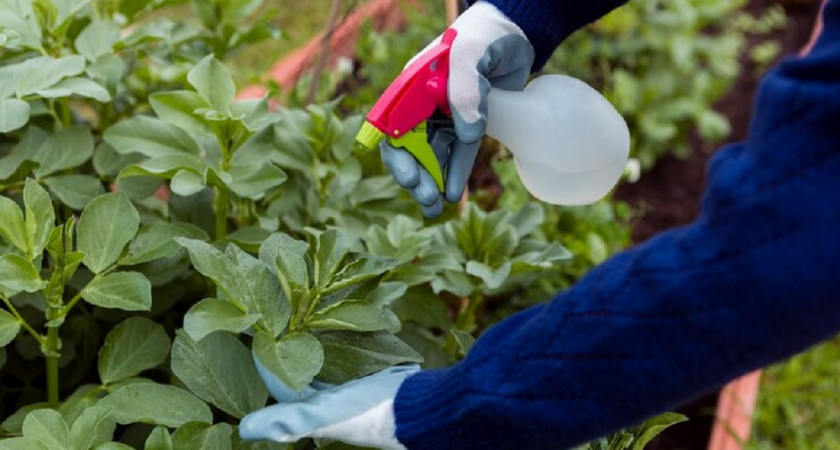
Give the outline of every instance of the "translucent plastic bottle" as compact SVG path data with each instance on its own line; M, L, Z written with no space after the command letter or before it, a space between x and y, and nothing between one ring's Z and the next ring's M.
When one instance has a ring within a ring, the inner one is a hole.
M523 184L532 195L545 202L562 205L579 205L592 203L604 197L615 185L621 176L628 160L630 137L626 123L612 105L596 91L584 82L564 75L545 75L535 79L521 91L506 91L492 88L488 97L488 115L487 134L503 143L513 154L518 173Z

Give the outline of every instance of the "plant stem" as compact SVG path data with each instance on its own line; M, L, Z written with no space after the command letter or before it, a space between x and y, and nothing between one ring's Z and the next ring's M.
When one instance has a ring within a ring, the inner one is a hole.
M479 291L473 293L468 302L466 308L460 312L456 322L456 328L462 331L469 332L474 331L476 320L476 312L481 303L483 303L484 297Z
M60 349L60 343L57 326L48 327L47 337L45 347L50 353L46 355L47 395L49 404L57 405L59 401L59 394L58 390L59 384L59 377L58 364L60 355L58 353Z
M15 318L16 318L23 328L33 336L40 345L45 345L45 341L44 337L37 333L31 326L20 314L8 298L4 295L0 295L0 298L6 305Z
M82 293L87 286L88 285L112 272L118 267L115 263L114 265L108 267L95 276L88 283L85 287L78 291L64 307L55 313L55 317L62 317L66 316L69 312L81 299Z
M225 188L216 186L214 189L215 194L214 201L215 223L215 239L220 240L225 238L227 234L227 223L228 201L228 196Z
M467 333L474 331L476 324L476 312L479 306L483 303L484 297L481 292L475 291L470 297L466 305L459 311L454 328ZM450 355L456 356L458 345L454 335L450 333L447 337L444 347L444 351Z

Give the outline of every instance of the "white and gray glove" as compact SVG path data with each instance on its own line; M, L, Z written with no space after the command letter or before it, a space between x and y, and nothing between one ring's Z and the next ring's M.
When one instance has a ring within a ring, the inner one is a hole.
M458 33L450 49L447 92L455 130L444 129L433 135L430 142L445 175L445 193L441 195L432 177L407 151L390 146L385 141L381 145L382 159L399 184L410 191L413 198L420 203L426 217L437 217L443 210L443 198L452 203L459 201L467 184L487 122L487 96L491 87L507 90L521 90L528 79L534 60L534 50L522 30L494 6L484 1L478 1L464 12L451 26ZM410 61L407 66L429 49L437 45L442 37L438 37Z

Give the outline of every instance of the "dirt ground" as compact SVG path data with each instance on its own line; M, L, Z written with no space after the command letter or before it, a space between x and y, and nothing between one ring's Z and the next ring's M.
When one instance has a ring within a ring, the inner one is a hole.
M616 198L628 202L639 214L633 222L633 243L641 243L661 231L689 223L698 215L705 184L705 171L707 162L714 149L722 147L726 142L712 149L695 138L691 155L686 160L667 156L651 171L647 173L635 184L625 184L616 191ZM716 391L680 408L679 412L688 415L690 420L669 429L648 445L648 450L706 450L713 421L713 415L717 400ZM788 19L786 27L772 35L782 46L781 58L795 55L808 42L819 5L819 0L805 0L780 2L769 0L751 0L749 8L753 11L759 11L774 4L783 3ZM747 58L743 57L743 69L732 90L714 108L729 118L733 132L727 142L735 142L745 139L749 125L754 95L759 81L755 74L755 69Z

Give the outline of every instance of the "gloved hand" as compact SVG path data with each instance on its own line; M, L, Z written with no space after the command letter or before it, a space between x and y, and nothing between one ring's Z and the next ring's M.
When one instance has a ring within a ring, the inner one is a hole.
M395 436L394 399L401 384L407 377L420 370L418 365L397 366L353 381L340 386L333 386L317 383L297 393L292 390L257 361L257 369L272 396L280 402L248 415L242 419L239 428L240 437L245 440L268 440L284 443L292 443L304 438L329 438L355 445L392 450L406 450Z
M407 151L394 148L383 141L380 147L383 161L399 184L410 191L413 198L420 203L426 217L436 217L442 213L444 197L450 203L458 202L462 196L469 178L487 122L487 95L491 87L509 90L521 90L526 82L534 62L534 50L522 30L494 6L484 1L478 1L464 12L451 26L458 32L450 51L449 66L448 96L454 124L454 132L450 129L430 130L430 142L445 175L445 192L442 198L432 176L425 171ZM439 37L410 61L407 66L426 51L441 42Z

